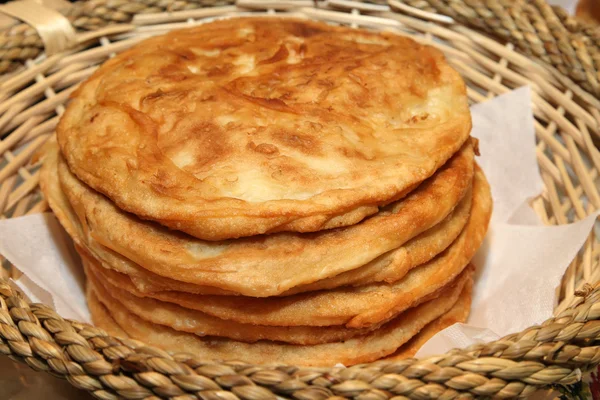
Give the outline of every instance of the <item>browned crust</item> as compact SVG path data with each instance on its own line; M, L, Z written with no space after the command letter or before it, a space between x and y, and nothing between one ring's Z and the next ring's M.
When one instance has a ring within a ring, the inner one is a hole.
M341 288L325 291L305 293L281 298L254 298L235 296L207 296L178 292L158 292L146 296L197 310L212 316L241 323L271 326L321 326L344 325L350 328L363 328L386 321L414 306L428 296L434 296L463 271L477 251L484 238L491 212L491 196L488 185L481 171L477 169L472 211L468 222L462 233L448 249L429 262L418 267L411 271L400 281L390 284L379 283L359 287ZM121 276L120 280L112 278L115 284L133 292L136 296L145 296L121 281L127 277ZM100 268L99 273L107 279L111 279L111 272Z
M576 16L581 19L588 22L597 24L600 23L600 3L596 0L580 0L577 5Z
M473 173L473 152L468 144L431 178L401 201L389 205L383 211L359 224L348 227L305 235L283 233L219 243L207 242L172 232L153 223L144 222L127 213L122 212L103 196L86 187L71 174L64 163L59 163L59 176L62 189L55 182L56 157L47 157L41 180L55 179L44 183L51 206L65 226L80 225L80 229L73 233L76 241L114 268L126 273L150 278L149 273L165 277L164 283L182 282L182 291L198 292L199 286L210 287L251 296L264 297L282 294L292 287L319 280L361 267L385 253L400 247L410 239L441 222L467 193L471 185ZM64 217L74 219L71 206L77 215L76 220L63 221Z
M78 89L57 128L58 140L71 170L84 182L111 198L120 208L208 241L282 231L308 232L354 224L376 211L378 206L400 198L418 183L429 177L455 153L468 137L471 125L464 82L436 49L389 33L375 33L299 20L248 18L215 22L153 38L112 58Z
M201 338L193 334L177 331L170 328L149 323L125 310L116 303L104 308L100 307L101 302L92 291L87 293L94 322L100 327L110 331L121 330L131 337L167 350L192 353L199 357L218 360L237 360L260 364L277 362L293 365L332 366L339 362L348 365L370 362L390 354L413 337L426 325L451 309L458 299L463 289L462 285L455 285L435 299L413 308L387 324L367 335L353 338L346 341L308 346L278 343L269 341L261 341L251 344L220 338ZM469 285L470 279L466 279L465 285Z
M466 322L470 313L472 294L472 283L466 286L456 304L447 312L427 325L415 336L408 342L402 346L394 353L387 357L386 360L399 360L414 357L421 347L435 335L439 332L457 323L461 323Z
M212 336L228 338L243 342L251 343L261 340L269 340L294 344L311 345L343 341L357 336L364 335L379 328L383 323L377 323L365 328L355 329L342 326L315 327L309 326L268 326L249 324L244 324L213 317L199 311L179 306L175 304L133 295L127 291L112 285L102 274L97 272L102 270L94 259L83 257L89 284L100 298L111 308L115 306L123 307L129 312L149 322L169 327L179 331L193 333L199 336ZM415 303L415 306L435 298L449 291L454 286L462 286L470 279L471 271L466 271L439 291L433 296L426 297Z

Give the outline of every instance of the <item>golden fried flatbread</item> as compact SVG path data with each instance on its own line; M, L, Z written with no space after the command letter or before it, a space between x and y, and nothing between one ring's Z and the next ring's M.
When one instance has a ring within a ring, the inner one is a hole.
M436 319L428 324L415 336L399 348L392 354L385 357L385 360L400 360L413 357L423 345L437 333L453 324L466 321L470 312L471 304L472 286L467 285L462 291L458 300L447 313ZM98 301L96 296L88 291L88 305L90 309L94 324L103 328L111 335L123 338L130 337L119 327L103 305Z
M351 225L378 211L377 207L399 199L443 165L468 139L471 123L464 81L438 50L397 35L327 25L323 23L282 18L243 18L215 22L149 39L105 62L75 93L57 128L58 141L71 169L82 181L110 198L122 209L208 241L284 231L309 232Z
M58 175L64 192L77 215L84 234L80 240L103 260L109 261L102 253L105 248L123 256L149 271L173 280L213 287L255 297L266 297L281 294L298 285L310 283L361 267L374 260L378 265L404 262L411 265L407 252L392 252L417 235L443 221L468 192L472 182L473 166L473 151L469 142L445 165L433 176L402 200L391 204L375 215L357 225L309 234L284 233L220 242L205 242L161 227L155 223L145 222L116 208L112 203L77 180L62 160L58 161ZM387 252L388 261L376 258ZM51 179L53 174L46 174Z
M390 283L400 280L411 269L430 260L450 245L457 237L465 226L468 219L471 207L472 193L467 193L453 212L441 223L412 239L403 246L381 256L362 267L328 278L308 284L297 286L281 294L283 296L312 291L336 288L343 286L359 286L379 282L386 282ZM123 262L121 257L108 250L108 258L104 251L100 252L104 257L78 247L78 251L96 259L99 264L107 265L118 263L116 268L104 267L128 275L130 279L112 274L113 279L122 285L133 284L137 293L149 294L164 291L180 291L198 294L232 295L236 293L219 292L219 289L207 287L191 287L187 284L178 285L177 281L166 280L149 272L139 271L140 267L117 267ZM103 262L101 258L109 259Z
M104 299L98 298L92 290L88 291L88 301L94 322L98 327L111 331L115 329L113 323L133 338L170 351L191 353L198 357L219 360L236 360L259 364L278 363L313 366L332 366L338 363L349 365L370 362L392 353L416 334L428 323L448 311L456 302L461 294L463 288L455 284L437 298L409 310L400 316L367 335L355 337L346 341L307 346L286 344L269 341L260 341L251 344L220 338L199 337L193 334L177 331L167 327L150 323L130 313L116 302L103 303ZM472 279L467 279L464 286L471 287Z
M185 308L174 304L148 298L137 297L124 290L112 285L96 272L98 267L90 267L91 260L84 257L83 261L88 279L88 283L99 297L107 304L116 304L129 312L146 321L156 324L170 327L178 331L193 333L199 336L212 336L228 338L242 342L251 343L261 340L268 340L307 345L341 341L366 333L377 328L377 325L364 329L350 329L342 326L336 327L283 327L242 324L213 317L198 311Z
M472 292L471 287L466 286L456 304L446 313L428 324L415 336L409 341L403 345L393 354L384 358L387 360L399 360L414 357L421 347L436 334L444 329L457 323L466 322L470 312L471 306L471 298Z
M285 327L242 324L213 317L196 310L189 309L170 303L148 298L134 296L126 291L110 284L110 279L105 280L102 275L96 272L100 268L92 258L83 258L88 284L92 286L96 294L107 303L116 302L129 312L149 322L170 327L178 331L193 333L199 336L212 336L229 338L234 340L251 343L261 340L269 340L295 344L309 345L343 341L359 335L364 335L378 328L381 323L361 329L354 329L341 326L318 327L304 326ZM471 278L471 269L464 272L456 279L444 288L433 295L423 298L418 304L428 301L449 290L450 286L463 286L467 280Z
M448 247L456 239L467 223L471 208L473 191L469 191L453 211L445 220L407 242L402 246L387 253L359 268L342 273L338 275L311 283L297 286L286 291L281 295L288 295L312 291L330 289L346 286L361 286L379 282L393 283L401 279L413 268L429 261Z
M467 193L456 208L440 223L407 242L406 244L383 255L362 267L328 278L308 284L298 286L286 291L282 295L332 288L348 285L363 285L380 281L391 282L398 280L410 269L429 260L446 248L458 235L466 223L471 207L471 193ZM168 290L180 291L203 294L224 294L235 295L236 293L210 287L189 284L161 277L146 270L113 251L99 244L92 239L85 242L81 239L88 236L61 189L56 174L58 150L56 146L49 148L42 171L41 186L52 209L79 247L79 251L88 253L108 267L130 276L137 290L146 293Z
M61 189L57 176L58 146L50 141L47 145L44 162L41 171L40 186L49 205L55 215L68 234L73 240L78 253L92 254L102 261L103 266L113 268L118 271L129 276L136 289L146 293L163 290L176 290L194 293L235 295L235 293L225 291L221 289L201 286L173 280L152 273L138 266L117 253L94 242L85 241L88 236L88 232L83 230L87 227L81 224L78 216L69 203Z
M491 213L492 203L489 187L481 170L477 168L474 182L472 208L468 223L459 236L451 246L431 261L412 270L401 280L392 284L380 283L357 287L340 288L327 291L312 292L277 298L254 298L239 296L207 296L171 291L152 293L150 297L200 311L215 317L240 323L273 326L320 326L343 325L350 328L362 328L385 321L413 306L423 298L439 290L456 278L470 261L483 241ZM131 285L125 287L116 280L114 284L126 290L131 290ZM133 292L139 297L145 294ZM100 274L108 272L101 269Z
M194 285L161 277L141 268L118 254L93 241L83 243L82 238L88 235L82 231L83 227L61 190L56 173L58 150L50 145L42 171L41 182L42 189L56 215L75 242L78 251L96 259L105 267L114 269L120 273L127 274L135 286L135 290L142 293L151 293L165 290L207 294L236 294L215 288ZM340 284L351 284L368 283L368 275L372 276L374 281L385 280L403 273L409 268L434 256L446 247L455 236L459 226L464 226L470 210L471 199L468 193L453 212L441 223L409 241L405 246L395 250L393 257L382 256L365 266L353 271L287 291L284 295L310 290L314 287L333 287L336 282Z
M106 331L110 335L125 339L130 336L117 324L104 305L100 302L90 286L86 286L86 294L87 302L93 325Z

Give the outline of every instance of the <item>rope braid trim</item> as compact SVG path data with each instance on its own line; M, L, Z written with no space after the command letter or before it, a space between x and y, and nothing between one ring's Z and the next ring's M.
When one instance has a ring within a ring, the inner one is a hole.
M464 398L478 395L504 398L528 395L549 384L570 384L580 379L582 372L600 363L600 350L596 344L598 336L598 294L589 290L579 294L584 296L577 305L541 325L487 344L483 344L420 361L381 362L344 369L315 369L286 366L257 366L234 362L218 363L200 359L188 354L170 354L131 339L118 339L97 328L74 321L64 320L48 307L28 303L4 281L0 281L0 352L35 369L65 378L76 387L86 390L103 399L171 397L213 399L272 399L279 396L310 400L334 397L374 400L413 398ZM129 21L135 14L125 17L128 2L97 0L86 3L121 5L121 9L113 13L114 20L100 18L102 11L75 14L69 19L91 25L92 20L99 27L119 21ZM18 25L12 29L26 37L31 48L44 49L40 39L32 29L24 25ZM595 31L581 25L568 25L568 16L555 15L573 32L582 32L591 37ZM193 2L167 1L169 5L189 5ZM160 7L150 0L142 3ZM149 12L162 12L148 6Z
M346 368L310 368L281 365L262 366L238 362L214 362L183 353L171 354L135 340L112 337L102 330L80 322L63 319L48 307L40 304L29 304L18 290L12 288L6 280L0 280L0 353L40 371L67 379L73 385L103 399L123 398L168 398L179 396L188 399L264 400L284 396L305 400L319 400L334 397L368 400L440 398L451 399L476 396L523 397L549 385L574 383L580 380L582 373L600 363L600 288L590 289L571 307L540 325L486 344L479 344L422 360L383 361Z
M562 8L549 6L545 0L522 1L502 0L491 2L479 2L464 0L404 0L411 6L437 12L451 17L461 24L474 27L516 45L518 49L526 55L535 57L544 63L554 66L559 72L567 76L597 98L600 98L599 74L600 70L600 26L581 22L570 16Z
M409 6L429 12L436 12L450 17L460 23L493 35L502 40L513 43L521 52L555 68L594 96L600 99L600 26L580 22L571 17L562 9L550 6L543 0L502 0L491 2L464 0L402 0ZM136 14L163 13L234 4L236 0L179 0L175 1L153 0L92 0L75 2L68 10L61 10L77 31L93 31L111 24L131 22ZM44 51L43 43L36 31L27 25L19 24L0 33L0 75L21 67L25 61L36 57Z

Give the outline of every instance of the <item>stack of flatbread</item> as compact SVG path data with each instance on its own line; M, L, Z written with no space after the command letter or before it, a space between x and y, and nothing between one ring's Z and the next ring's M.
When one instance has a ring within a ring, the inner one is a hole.
M490 189L475 161L476 142L470 138L471 122L464 83L438 50L403 37L292 19L243 18L214 22L152 38L109 60L76 91L57 129L57 143L49 148L42 172L42 187L50 206L75 243L88 277L88 300L94 323L114 334L132 337L169 350L191 352L206 358L313 365L356 364L388 356L409 357L433 333L469 315L473 268L469 263L484 239L491 211Z

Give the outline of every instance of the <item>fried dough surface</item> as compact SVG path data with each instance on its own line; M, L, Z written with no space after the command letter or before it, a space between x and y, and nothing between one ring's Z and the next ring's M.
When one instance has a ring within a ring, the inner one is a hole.
M131 337L149 344L171 351L191 353L198 357L219 360L238 360L257 364L282 363L293 365L322 366L332 366L338 363L349 365L370 362L392 353L403 344L408 341L429 323L450 310L460 297L463 288L457 285L450 288L435 299L415 307L369 334L353 338L346 341L313 345L296 345L265 341L259 341L251 344L227 339L207 337L202 339L196 335L150 323L130 313L116 302L99 298L92 290L88 290L88 298L94 323L99 327L110 331L121 330ZM465 283L466 288L473 283L469 278Z
M388 360L399 360L414 357L421 347L435 335L446 328L455 324L466 322L470 312L472 296L472 286L467 286L463 291L457 303L446 313L428 324L415 336L408 342L403 345L395 352L384 359Z
M154 289L179 290L192 293L223 294L230 292L257 297L277 296L297 286L311 283L375 263L385 265L410 267L423 258L415 256L411 262L411 254L400 249L406 242L443 221L470 191L473 173L473 149L468 143L433 176L402 200L388 205L375 215L357 225L309 234L283 233L219 242L204 241L166 229L155 223L144 221L120 210L105 197L89 188L75 177L56 153L48 154L42 173L42 187L51 206L65 227L71 226L71 234L78 244L115 269L130 275L142 286L144 277L148 277L146 291L150 293ZM57 185L55 168L61 185Z
M124 290L112 285L107 279L97 272L100 267L96 265L94 260L89 258L83 258L89 283L100 298L113 302L125 308L129 312L151 323L170 327L178 331L193 333L199 336L212 336L228 338L242 342L253 343L260 340L268 340L295 344L310 345L343 341L358 336L364 335L379 328L383 323L377 323L365 328L356 329L339 326L316 327L310 326L267 326L248 324L243 324L214 317L199 311L179 306L175 304L133 295ZM464 286L466 281L471 279L471 270L464 272L434 295L422 298L414 306L421 304L451 290L453 286Z
M445 286L456 278L466 267L483 241L491 213L491 196L487 182L481 170L477 168L474 189L472 212L465 228L451 246L432 260L411 270L400 280L391 284L378 283L357 287L344 287L330 290L304 293L285 297L255 298L240 296L220 296L200 295L171 291L157 292L147 296L158 300L174 303L186 308L194 309L215 317L240 323L273 326L327 326L344 325L349 328L364 328L374 324L385 322L394 316L418 304L425 297L434 295ZM126 277L103 269L97 271L113 284L131 292L137 296L145 296L126 284Z
M377 212L379 206L398 200L442 166L468 139L471 123L464 82L436 49L393 34L331 26L318 22L280 18L241 18L214 22L149 39L107 61L77 90L57 128L58 142L70 168L80 180L110 198L119 208L205 240L220 240L282 231L311 232L351 225Z

